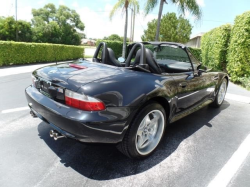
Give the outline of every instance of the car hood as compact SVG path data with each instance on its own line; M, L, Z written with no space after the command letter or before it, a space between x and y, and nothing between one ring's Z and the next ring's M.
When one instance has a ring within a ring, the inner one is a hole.
M80 87L93 81L115 75L124 73L124 68L120 68L112 66L84 60L78 60L71 63L66 63L54 65L47 66L36 70L33 73L34 76L44 79L53 83L72 90L75 91Z

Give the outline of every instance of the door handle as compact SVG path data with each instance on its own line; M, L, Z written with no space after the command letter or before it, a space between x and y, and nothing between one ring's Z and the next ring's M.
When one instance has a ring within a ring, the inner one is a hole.
M219 76L217 76L219 75L215 76L214 75L213 80L218 80Z
M179 83L179 86L183 88L185 88L187 85L187 83L185 82L181 83Z

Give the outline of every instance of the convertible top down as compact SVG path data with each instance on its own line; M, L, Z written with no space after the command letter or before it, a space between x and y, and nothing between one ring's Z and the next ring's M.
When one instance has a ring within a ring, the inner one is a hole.
M148 156L156 149L162 138L167 125L209 104L213 106L218 107L222 104L226 93L228 82L228 74L221 72L212 72L202 65L192 54L187 47L182 44L167 42L150 42L134 43L128 46L129 53L125 61L121 62L117 60L112 49L108 48L106 43L102 42L97 48L94 56L92 60L80 59L73 62L47 66L36 70L32 74L32 85L25 89L26 97L33 117L39 117L51 126L50 136L56 140L63 137L70 138L83 142L96 143L114 143L122 153L132 158L142 158Z

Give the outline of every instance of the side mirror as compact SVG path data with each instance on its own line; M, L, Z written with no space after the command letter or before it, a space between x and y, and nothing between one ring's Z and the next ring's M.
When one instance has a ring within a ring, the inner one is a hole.
M119 62L124 63L125 61L126 60L122 57L119 57L118 60Z
M197 70L202 69L206 71L207 69L206 65L205 67L202 63L197 66Z
M202 69L198 69L198 76L201 76L203 74L201 73L208 72L206 70Z
M201 73L207 72L207 68L208 67L204 66L202 63L198 65L197 68L198 72L198 76L201 76L203 74Z

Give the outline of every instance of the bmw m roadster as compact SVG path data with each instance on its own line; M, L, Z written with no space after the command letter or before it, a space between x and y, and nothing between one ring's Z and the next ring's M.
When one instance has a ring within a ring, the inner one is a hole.
M92 60L80 59L69 63L65 63L48 66L35 70L32 74L32 84L25 89L26 96L32 117L38 117L51 126L50 136L56 140L59 138L71 138L82 142L95 143L108 143L117 144L118 149L124 154L132 158L142 158L152 154L160 142L163 136L167 125L207 105L218 107L223 103L227 88L229 79L227 74L222 72L213 72L201 64L192 54L187 47L182 44L169 42L151 42L133 43L128 46L128 55L126 59L121 59L117 60L112 49L108 48L106 43L102 42L97 48L94 56Z

